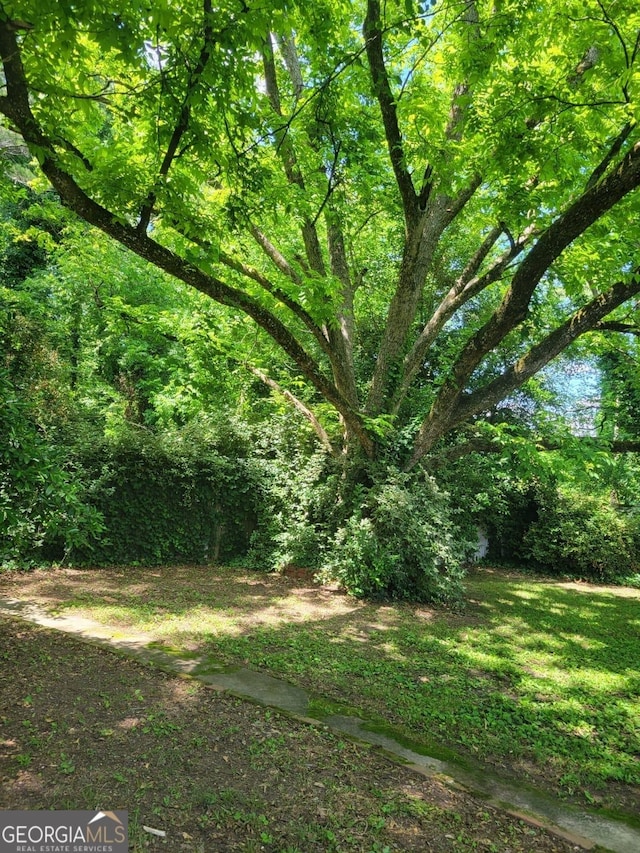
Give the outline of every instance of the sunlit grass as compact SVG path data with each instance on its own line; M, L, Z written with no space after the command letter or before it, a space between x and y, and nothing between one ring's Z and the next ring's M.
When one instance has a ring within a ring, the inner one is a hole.
M221 615L202 605L193 608L187 613L176 615L169 613L164 606L144 605L133 607L122 605L102 605L96 597L92 600L87 597L80 602L76 599L66 602L57 612L73 610L77 615L85 615L103 624L124 630L134 628L137 632L153 634L155 639L173 640L179 637L197 639L205 634L220 633L233 635L241 632L242 628L236 625L234 619L227 614Z
M429 745L445 746L477 760L512 765L569 793L587 791L590 800L611 781L640 784L640 636L639 625L640 591L611 592L478 572L468 582L468 606L463 614L401 606L368 604L335 594L324 600L280 588L275 596L248 576L226 570L219 586L171 584L169 569L161 584L121 584L101 594L79 590L62 608L116 627L143 632L176 648L188 645L227 663L240 663L287 678L332 700L362 709L368 717L388 722L408 736Z

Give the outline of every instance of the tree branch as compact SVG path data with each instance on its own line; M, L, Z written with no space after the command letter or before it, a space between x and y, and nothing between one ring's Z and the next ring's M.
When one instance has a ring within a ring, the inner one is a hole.
M412 179L406 164L402 136L399 126L395 99L392 91L384 61L380 4L379 0L368 0L363 32L374 92L378 100L382 117L389 154L402 202L407 230L411 231L420 215L418 199L413 184Z
M278 44L282 53L292 84L296 101L300 98L304 89L304 85L295 43L293 37L287 36L278 36Z
M302 287L303 283L303 279L282 254L271 242L262 231L255 226L251 224L250 231L256 242L267 256L281 272L297 285Z
M328 353L327 341L321 329L307 312L283 290L275 285L258 270L232 257L221 250L219 254L219 261L229 268L258 283L263 289L288 308L309 329L324 351Z
M571 88L577 88L582 82L585 73L593 68L597 63L599 59L600 53L596 46L592 44L585 52L579 63L574 70L573 74L569 76L568 81Z
M335 384L343 396L355 409L358 405L358 398L353 357L353 293L341 235L334 224L328 223L327 234L331 270L342 284L343 305L334 323L328 324L323 330L325 351L329 356ZM327 191L313 220L307 217L302 230L308 264L312 271L324 277L326 273L318 236L317 223L329 203L336 184L334 178L336 172L340 149L340 142L334 139L334 159L327 176ZM273 53L273 42L271 38L265 46L263 60L265 71L267 93L273 110L281 116L281 102ZM291 80L297 100L303 89L301 70L293 40L286 38L278 40ZM252 234L263 250L279 269L297 283L301 284L300 276L258 228L252 227ZM304 183L297 164L296 154L288 140L283 138L281 149L288 180L304 188ZM317 153L318 143L316 135L308 131L307 135L311 150ZM319 171L326 175L327 170L319 164ZM352 433L351 428L347 426L347 432ZM318 163L323 162L318 154Z
M218 249L217 256L220 263L259 284L263 289L288 308L311 332L321 348L327 355L331 355L327 339L323 331L311 316L291 297L258 270ZM175 222L172 227L196 245L208 252L214 253L214 246L205 240L193 234L188 234ZM296 283L301 283L299 276ZM272 251L277 252L274 247ZM283 262L287 264L283 257Z
M457 217L481 184L481 176L477 173L454 198L442 193L433 195L433 168L429 164L425 169L420 190L417 195L405 160L402 137L398 124L397 111L384 60L379 1L370 0L364 30L368 58L375 90L379 102L392 163L403 202L405 219L406 241L397 287L390 304L385 331L378 354L367 403L368 415L377 415L390 389L392 398L391 411L396 411L415 374L404 384L403 367L398 363L406 348L408 335L414 322L427 276L437 246L445 230ZM460 140L467 106L464 101L469 91L468 83L460 83L454 90L445 136L449 141ZM479 38L479 17L474 0L468 0L459 17L469 26L474 42ZM392 374L396 387L389 389Z
M93 171L93 165L85 155L72 143L66 139L60 136L58 136L56 141L66 150L76 156L82 163L85 169L90 172Z
M245 368L262 381L266 386L280 394L289 402L310 422L323 447L332 455L337 457L341 454L334 448L328 435L313 412L301 401L290 392L282 387L274 380L260 370L246 363L244 363Z
M305 182L297 160L296 155L288 135L288 126L286 125L276 132L275 136L287 179L289 183L298 186L304 191ZM264 41L262 54L267 94L273 111L278 118L282 117L280 93L277 80L271 33ZM325 276L326 272L319 239L315 225L307 216L302 227L302 235L308 262L311 268L321 276ZM294 48L292 42L289 48Z
M239 310L253 319L292 359L309 382L336 408L369 455L373 454L373 444L360 415L356 413L287 327L272 313L247 294L204 272L112 213L86 194L71 175L60 166L52 141L43 133L30 108L29 91L15 34L5 21L0 21L0 54L3 63L8 95L0 101L0 110L15 124L30 149L38 152L41 168L64 203L80 217L158 268L175 277L219 303Z
M367 413L372 416L379 414L388 389L390 367L395 363L398 368L395 382L400 382L401 378L399 361L416 315L428 272L441 237L448 226L459 214L481 184L481 177L477 174L466 187L453 199L443 194L439 194L432 198L422 217L421 228L415 229L406 241L396 289L390 304L384 336L378 352L373 378L367 402Z
M470 87L466 80L457 84L454 90L448 122L445 132L446 139L460 141L462 138L464 118L468 109L465 105L465 98L469 95ZM469 0L461 16L466 25L470 27L472 41L476 42L480 39L479 16L475 0Z
M332 273L341 282L341 304L338 310L335 324L330 324L327 331L335 357L332 361L334 380L346 399L355 407L359 405L355 371L353 348L355 337L354 300L355 286L352 282L348 265L343 234L334 214L327 223L327 239Z
M594 329L600 321L625 301L640 292L640 277L615 283L608 291L599 295L577 311L560 326L548 335L502 374L486 386L471 394L457 395L455 404L447 409L447 429L466 420L473 415L490 408L510 393L520 387L580 336ZM421 429L409 467L413 466L430 448L443 433L437 406L434 407Z
M605 178L587 190L545 230L516 271L502 302L488 321L469 339L454 364L449 377L442 387L416 439L415 452L419 458L441 433L442 424L456 411L460 398L471 375L487 353L496 348L507 335L526 318L531 297L543 276L552 264L571 243L617 203L640 185L640 141Z
M420 368L425 356L433 342L445 324L459 307L498 278L507 264L516 255L516 245L480 279L474 276L504 230L503 226L497 226L491 230L475 254L470 260L460 276L431 316L404 361L403 377L395 394L392 411L397 412Z
M638 325L621 322L611 321L600 321L593 329L597 331L607 331L618 332L624 334L631 334L640 337L640 328Z
M503 454L510 449L506 444L486 438L477 437L456 445L444 449L430 460L430 468L441 468L446 464L457 460L472 453L489 454ZM640 440L614 440L610 441L589 436L580 437L572 436L572 441L582 443L586 446L614 454L629 453L640 453ZM562 450L564 446L561 441L531 436L530 440L538 452L549 452Z
M158 173L156 184L166 177L175 158L182 138L189 126L191 113L190 100L195 89L209 61L213 49L214 39L213 29L211 21L213 13L211 0L204 0L203 32L204 41L197 64L190 77L177 123L174 129ZM143 233L147 230L157 198L156 190L151 189L141 209L137 229Z
M635 125L634 123L628 122L613 142L610 147L605 156L592 173L586 185L586 189L593 187L604 174L609 166L618 155L624 143L631 133Z

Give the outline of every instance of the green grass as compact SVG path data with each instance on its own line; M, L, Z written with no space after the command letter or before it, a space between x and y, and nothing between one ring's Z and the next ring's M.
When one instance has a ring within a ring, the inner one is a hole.
M640 683L639 611L637 599L619 599L607 594L586 594L532 582L484 581L472 583L472 594L480 599L481 619L468 621L443 618L422 624L406 612L398 625L370 632L366 643L355 642L348 629L332 633L324 624L261 629L246 636L211 638L208 650L229 660L248 660L250 664L305 683L348 704L358 705L400 727L407 735L457 748L481 759L531 761L545 768L568 792L613 780L633 784L640 784L640 706L637 699Z
M287 600L273 598L259 604L279 611L280 619L247 627L242 613L256 614L256 601L222 598L218 602L196 590L180 590L171 598L156 590L142 602L125 594L116 605L103 606L98 599L85 595L71 603L100 621L125 623L153 633L174 646L195 642L215 659L269 671L308 688L335 702L361 709L370 719L389 722L405 735L435 750L445 747L469 758L511 767L569 795L581 794L591 801L610 782L640 785L640 593L615 594L609 590L576 587L482 572L473 575L467 583L467 609L460 614L409 607L353 603L351 612L329 613L287 623Z

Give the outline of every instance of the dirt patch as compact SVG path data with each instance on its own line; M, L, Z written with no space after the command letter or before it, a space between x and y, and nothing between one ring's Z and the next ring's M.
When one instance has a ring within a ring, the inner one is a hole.
M0 619L2 686L0 697L0 808L43 809L128 809L132 851L263 851L277 853L420 851L486 851L518 853L569 853L575 846L525 822L499 813L481 801L395 764L371 750L263 708L222 695L190 679L174 677L111 652L12 618ZM164 839L144 831L144 825L166 832Z

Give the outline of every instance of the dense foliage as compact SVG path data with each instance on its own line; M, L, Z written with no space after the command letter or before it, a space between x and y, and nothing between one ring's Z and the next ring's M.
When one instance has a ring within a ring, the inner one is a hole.
M85 489L85 499L100 513L104 527L99 536L85 545L71 549L70 558L75 562L101 564L203 562L219 563L246 552L262 503L260 498L261 484L256 467L240 456L226 457L217 452L214 442L192 434L166 435L160 438L137 432L129 432L111 440L85 447L78 460Z
M579 338L595 329L621 333L631 317L613 313L640 292L636 239L626 224L636 216L640 156L636 114L639 11L631 0L500 4L478 0L445 0L434 4L361 2L284 3L130 2L101 7L48 0L8 0L0 13L0 45L6 83L0 106L8 127L18 131L68 208L149 262L256 325L256 342L234 337L233 352L291 395L327 448L378 459L386 442L405 436L403 467L416 466L454 427L489 411ZM278 363L263 354L271 339L280 350Z
M635 454L613 454L599 449L594 439L566 439L561 451L539 451L530 439L503 435L491 454L471 454L442 468L438 473L442 485L450 491L452 501L466 508L466 514L488 538L487 561L492 564L539 570L547 574L601 581L618 580L637 584L640 580L640 470Z
M228 412L243 384L222 378L218 381L200 368L202 359L215 353L215 319L188 299L114 245L104 243L73 224L54 198L22 188L6 194L2 208L0 332L3 358L0 386L2 426L0 508L2 514L0 562L20 565L42 560L105 564L221 560L246 552L260 502L261 487L256 467L247 460L247 437ZM81 305L79 293L91 281L92 299ZM204 416L204 407L218 415Z
M407 474L388 465L352 466L342 464L318 452L307 458L299 451L283 453L283 447L269 463L271 510L254 536L248 559L255 566L276 568L291 565L315 570L322 579L337 581L355 595L382 598L446 601L459 597L462 589L463 564L473 551L472 538L475 534L469 513L455 509L446 493L423 471Z
M537 518L527 530L522 542L524 554L537 565L558 574L604 581L625 578L640 566L640 528L637 517L630 517L604 498L591 495L561 492L550 502L541 504Z
M519 3L472 0L275 3L197 0L97 4L54 0L4 0L0 5L1 241L7 429L19 430L24 405L29 411L25 456L5 448L4 506L21 506L26 492L15 483L50 458L64 472L57 495L73 492L93 520L82 534L59 532L62 552L92 540L96 559L158 560L228 555L242 547L245 497L258 524L251 541L252 560L312 562L360 594L445 598L455 592L473 523L483 521L524 556L567 570L591 571L567 544L587 505L606 527L606 503L627 531L635 511L604 478L592 489L596 502L568 499L562 476L539 477L531 463L537 445L561 445L573 428L540 416L553 402L541 372L560 356L596 365L604 377L600 425L601 448L637 439L637 235L640 152L637 112L640 13L631 0ZM273 471L266 500L240 454L214 443L175 444L175 436L209 414L215 421L240 420L252 453ZM610 545L630 572L636 558L626 531ZM228 496L229 546L220 544L220 495ZM455 459L465 455L478 469L457 478ZM473 454L485 445L503 480ZM598 556L592 571L609 575L614 560ZM91 539L100 513L109 538ZM33 537L40 542L41 512L33 509ZM323 449L319 458L308 448L309 430ZM286 458L291 429L301 452ZM287 406L297 417L277 435Z
M79 485L66 465L65 458L59 448L51 447L39 432L28 408L16 394L4 371L0 368L0 434L2 438L0 445L0 564L27 565L33 561L44 558L63 558L71 549L82 547L90 537L98 534L102 529L101 517L83 500Z
M354 510L337 532L325 573L330 578L336 578L348 589L362 596L447 602L460 596L463 575L462 564L471 552L471 543L465 540L446 495L442 494L432 480L425 476L413 476L395 471L387 471L383 481L366 490L355 503Z

